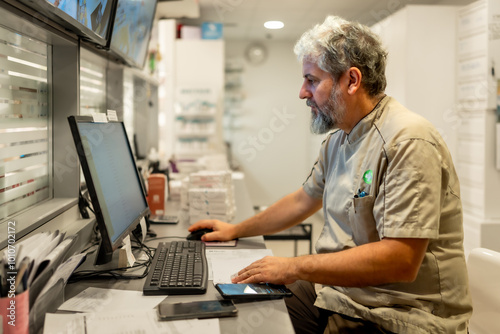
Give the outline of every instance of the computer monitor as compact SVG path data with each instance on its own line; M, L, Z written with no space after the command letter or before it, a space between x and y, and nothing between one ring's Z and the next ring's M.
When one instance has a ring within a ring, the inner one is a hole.
M20 0L21 2L38 11L57 23L74 32L81 37L105 48L109 42L109 38L111 31L111 25L117 0Z
M125 61L128 65L143 69L148 51L150 36L158 0L119 0L117 6L109 48L110 52Z
M108 122L104 123L94 122L92 116L70 116L68 119L88 189L101 237L101 242L95 264L99 265L108 263L112 260L113 252L120 246L123 239L137 227L143 217L149 214L148 204L123 122Z

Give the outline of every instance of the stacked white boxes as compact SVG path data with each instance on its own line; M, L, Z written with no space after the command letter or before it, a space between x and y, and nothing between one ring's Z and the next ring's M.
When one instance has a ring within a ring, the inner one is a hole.
M181 210L188 211L189 209L189 198L188 194L189 186L189 177L186 177L182 179L180 190L180 206Z
M169 183L169 200L174 201L180 201L181 199L182 180L170 180Z
M217 219L227 222L231 222L234 217L235 212L234 189L232 179L231 172L227 171L200 171L202 172L193 173L189 175L188 199L190 222L193 223L202 219Z

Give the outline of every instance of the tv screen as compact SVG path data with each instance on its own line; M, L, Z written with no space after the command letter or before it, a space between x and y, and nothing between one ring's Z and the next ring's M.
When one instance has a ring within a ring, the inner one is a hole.
M104 46L108 45L112 18L116 0L20 0L22 2L46 15L49 18L71 30L84 39L87 39L99 45Z
M116 12L110 44L110 51L125 61L129 65L142 69L148 52L149 42L155 13L157 4L157 0L118 0Z

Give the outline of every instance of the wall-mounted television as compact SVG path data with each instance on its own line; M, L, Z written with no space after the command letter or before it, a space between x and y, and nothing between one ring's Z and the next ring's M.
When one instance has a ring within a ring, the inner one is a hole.
M23 3L39 12L55 22L79 35L82 39L87 40L104 47L108 45L111 30L111 26L116 3L117 0L19 0Z
M154 18L157 5L157 0L118 0L109 48L112 53L120 58L129 65L135 67L142 69L144 65L148 52L149 42Z

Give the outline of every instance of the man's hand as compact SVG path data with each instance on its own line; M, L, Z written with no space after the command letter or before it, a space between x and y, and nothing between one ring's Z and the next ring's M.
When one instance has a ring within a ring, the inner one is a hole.
M191 232L204 228L208 228L214 231L203 235L201 241L227 241L232 240L238 237L236 233L235 225L224 222L217 220L200 220L188 228L188 231Z
M295 258L287 258L281 257L268 256L256 261L240 271L239 271L237 276L232 279L232 283L261 283L284 284L289 284L295 282L297 279L295 275Z
M406 238L385 238L379 241L366 244L338 252L300 256L292 258L272 257L268 256L251 264L239 272L237 276L232 279L232 283L259 283L288 284L299 280L303 280L327 285L353 287L373 286L399 282L412 282L417 276L428 245L428 239Z

